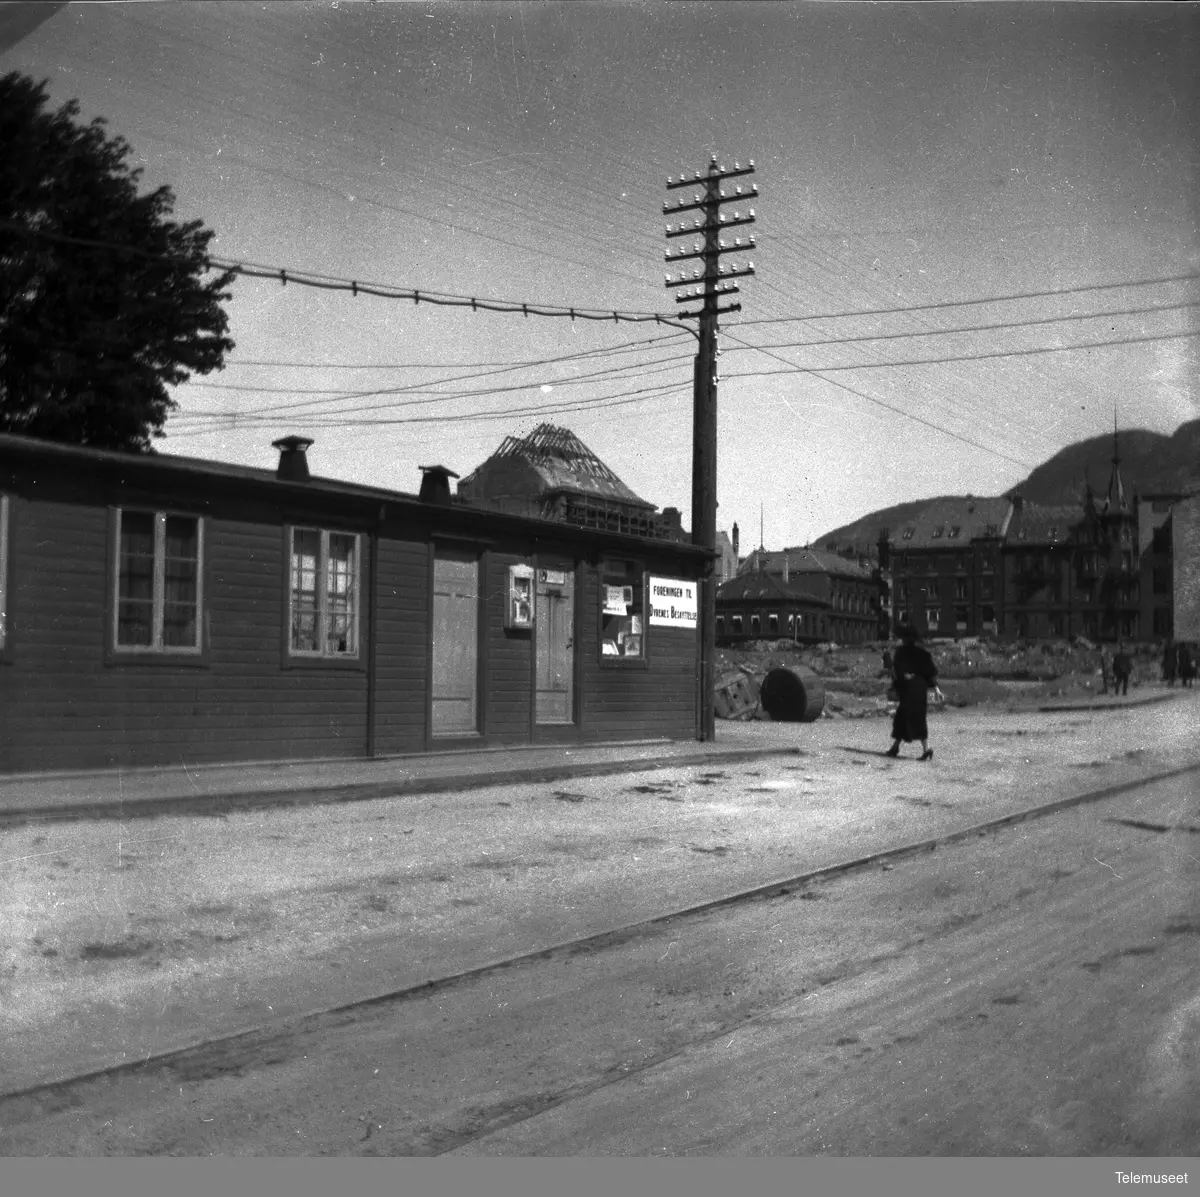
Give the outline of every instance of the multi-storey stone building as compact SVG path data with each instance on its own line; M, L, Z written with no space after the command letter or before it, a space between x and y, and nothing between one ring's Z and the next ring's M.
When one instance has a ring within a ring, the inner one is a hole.
M930 636L957 637L994 634L1000 630L1004 592L1001 576L1001 549L1013 508L1011 500L969 497L940 500L930 504L918 517L880 538L880 585L885 606L890 610L892 626L911 625Z
M717 589L717 637L725 641L785 638L806 642L833 641L840 643L862 643L878 636L878 583L872 568L823 550L797 547L772 552L759 547L740 564L738 576Z

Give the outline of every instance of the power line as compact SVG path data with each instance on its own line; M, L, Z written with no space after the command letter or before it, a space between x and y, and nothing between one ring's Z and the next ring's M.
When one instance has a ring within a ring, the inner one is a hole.
M359 411L378 411L401 407L426 405L455 400L529 390L540 384L532 383L511 386L433 394L428 397L402 400L391 403L357 408L340 408L319 413L333 418ZM302 409L325 406L329 403L360 398L385 397L399 393L411 393L412 388L401 388L397 391L371 391L339 395L335 400L313 400L262 408L250 409L237 413L239 417L252 416L276 418L282 415L294 415ZM617 367L570 379L558 380L552 385L556 387L593 382L597 378L634 370L646 375L677 368L676 363L683 361L692 362L692 355L680 355L651 364L660 368L651 370L641 365ZM218 418L231 413L198 411L188 413L191 418Z
M1060 323L1142 315L1180 310L1200 306L1200 300L1179 303L1101 312L1077 314L949 328L942 328L883 334L871 334L815 340L749 345L728 352L738 352L748 348L764 349L771 348L796 348L850 344L877 341L909 339L1014 329Z
M736 327L747 327L751 325L800 322L910 313L1040 298L1047 298L1129 287L1144 287L1200 280L1200 274L1192 273L1151 279L1131 280L1122 282L1087 285L1033 292L1015 293L988 297L883 308L850 310L834 313L818 313L809 315L772 317L736 321Z
M308 421L306 426L311 428L362 426L367 427L409 424L433 424L473 422L589 411L631 404L690 390L691 382L685 384L669 383L623 392L593 400L583 400L567 404L529 405L491 412L476 412L468 414L415 416L378 419L354 418L344 419L334 414L322 415ZM270 427L275 421L264 415L242 417L235 413L224 413L225 418L230 421L229 428L210 427L180 429L175 435L188 436L227 431L241 426Z
M459 307L502 313L620 323L656 323L693 332L688 326L657 313L597 309L532 302L474 297L329 276L303 270L290 271L286 268L243 262L214 255L204 255L205 267L248 277L266 279L318 289L362 294L391 299L412 300L416 306L423 302L434 306ZM47 230L34 230L13 222L0 221L0 227L34 237L93 248L112 249L152 260L187 263L187 259L157 254L116 243L52 233Z
M641 348L677 339L681 333L671 333L626 343L615 347L604 347L543 359L523 359L504 361L494 359L476 362L425 362L357 363L302 361L275 359L240 359L224 363L224 367L266 367L296 369L345 369L349 370L404 369L439 369L510 368L533 367L593 356L605 356L631 352Z
M1026 468L1033 468L1032 464L1015 458L1007 454L964 436L924 418L902 409L834 379L825 377L826 372L813 369L796 368L791 370L772 372L777 374L798 373L807 373L875 405L914 421L970 446ZM786 359L769 351L765 351L769 357L773 357L787 365L791 365ZM733 340L741 340L731 334L727 333Z
M1200 328L1178 333L1168 333L1091 342L1069 345L1006 350L965 355L883 362L867 362L851 365L820 367L827 372L845 372L867 369L900 368L909 366L981 361L999 358L1029 356L1101 348L1188 338L1200 335ZM746 349L756 349L789 365L792 369L781 371L751 371L734 374L727 377L749 377L793 373L816 372L811 368L797 365L775 355L765 348L741 342Z

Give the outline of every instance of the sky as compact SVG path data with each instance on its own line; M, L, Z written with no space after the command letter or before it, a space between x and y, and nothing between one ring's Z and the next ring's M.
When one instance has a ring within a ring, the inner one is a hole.
M145 188L171 185L178 219L200 218L217 233L211 252L240 262L450 295L673 317L680 306L664 284L666 178L718 161L755 164L755 270L719 331L718 527L741 526L741 547L799 545L882 506L944 494L1000 495L1065 445L1121 427L1169 433L1200 414L1195 381L1200 295L1198 13L1195 4L1121 3L514 3L180 2L47 5L36 19L10 13L0 66L47 80L54 105L73 99L129 142ZM228 309L235 346L223 370L182 384L159 451L273 468L279 436L309 435L314 474L415 492L423 464L469 473L507 437L548 421L571 429L644 499L690 516L692 335L669 325L512 315L238 278Z

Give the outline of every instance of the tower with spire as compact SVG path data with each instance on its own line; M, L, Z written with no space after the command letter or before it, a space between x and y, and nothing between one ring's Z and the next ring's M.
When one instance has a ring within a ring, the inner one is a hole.
M1112 468L1104 501L1096 503L1089 484L1088 503L1095 516L1106 566L1101 581L1104 631L1113 639L1129 638L1136 635L1138 624L1138 584L1136 518L1136 505L1130 502L1120 470L1119 436L1115 409L1114 420Z

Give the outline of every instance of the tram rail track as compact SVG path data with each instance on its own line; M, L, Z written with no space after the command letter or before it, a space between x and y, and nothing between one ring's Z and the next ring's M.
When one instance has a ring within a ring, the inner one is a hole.
M0 1093L0 1103L23 1099L49 1103L79 1086L142 1072L172 1071L191 1080L200 1080L270 1061L272 1045L341 1024L357 1012L423 999L463 984L539 962L606 950L654 933L665 925L742 904L801 895L806 888L819 882L938 850L1082 805L1094 803L1200 771L1200 760L1180 767L1040 804L952 831L896 845L728 893L613 928L529 950L418 983L248 1027L159 1052ZM480 1137L661 1063L693 1043L701 1043L713 1036L703 1035L676 1050L610 1076L591 1080L564 1093L545 1096L547 1100L475 1134L448 1136L454 1141L434 1147L433 1155L454 1150ZM727 1026L716 1034L728 1034Z

